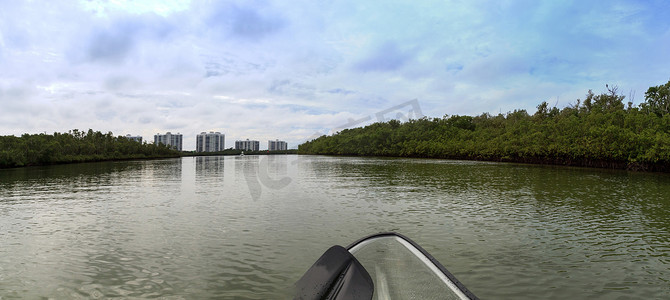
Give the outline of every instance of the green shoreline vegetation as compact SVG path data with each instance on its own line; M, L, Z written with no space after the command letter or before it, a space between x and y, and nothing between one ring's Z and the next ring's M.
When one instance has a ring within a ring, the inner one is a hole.
M177 151L163 144L155 145L151 143L141 143L122 136L115 137L111 131L105 134L90 129L85 133L75 128L67 133L41 134L25 134L19 137L13 136L0 136L0 168L6 168L87 162L163 158L190 156L241 155L241 150L228 149L218 152ZM297 154L297 150L270 151L264 150L262 151L244 151L245 155Z
M76 129L67 133L41 134L25 134L20 137L12 136L0 136L0 168L8 168L30 166L101 161L160 158L180 157L181 153L162 144L157 145L137 142L122 136L115 137L110 131L106 134L89 129L87 133Z
M537 112L530 116L526 110L517 110L503 114L493 115L486 113L476 116L446 115L442 118L424 118L402 122L395 120L375 123L364 127L343 130L330 136L323 136L299 145L298 154L443 158L564 165L649 171L670 171L670 81L666 84L649 88L645 94L645 101L638 106L633 106L632 102L624 103L625 96L619 94L616 87L607 87L607 92L597 95L589 90L585 99L563 108L551 107L545 101L537 106Z

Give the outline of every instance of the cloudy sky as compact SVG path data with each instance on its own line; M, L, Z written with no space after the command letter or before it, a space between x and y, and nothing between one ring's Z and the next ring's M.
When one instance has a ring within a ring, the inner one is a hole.
M269 139L287 140L291 148L318 133L327 133L355 120L375 121L377 113L414 99L425 116L496 114L526 108L531 114L542 100L563 107L583 97L589 89L604 92L605 84L616 85L637 104L643 101L646 88L670 81L670 4L666 1L456 1L338 1L316 0L270 1L73 1L24 1L0 0L0 135L94 129L119 135L134 134L153 142L153 134L170 131L184 134L184 150L195 149L195 135L203 131L225 132L228 148L238 139L259 139L263 149Z

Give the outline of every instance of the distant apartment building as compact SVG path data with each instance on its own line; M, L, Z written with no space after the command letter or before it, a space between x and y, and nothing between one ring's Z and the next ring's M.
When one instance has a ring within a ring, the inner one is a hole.
M287 143L284 141L274 140L276 141L269 140L268 143L268 150L270 151L287 150Z
M217 152L225 150L225 135L219 132L211 132L207 133L203 132L198 134L196 138L196 152Z
M142 137L140 136L132 136L129 134L128 134L124 137L130 140L135 141L141 143L142 143Z
M175 134L168 132L165 134L158 134L154 135L154 144L158 145L160 142L160 144L164 144L170 147L179 151L182 151L183 136L179 133Z
M260 145L259 141L246 139L248 140L239 140L235 142L235 148L236 150L255 151L259 151L259 145Z

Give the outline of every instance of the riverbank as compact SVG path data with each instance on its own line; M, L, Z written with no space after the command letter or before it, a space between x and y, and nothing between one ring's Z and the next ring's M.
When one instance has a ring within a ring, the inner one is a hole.
M670 82L666 85L650 88L646 94L646 101L636 108L629 102L624 106L624 96L617 94L616 88L608 88L608 92L598 95L588 91L585 100L577 100L576 104L561 109L548 107L546 101L540 104L536 113L530 116L524 109L494 116L487 113L477 116L445 116L440 118L412 120L402 123L396 120L371 124L362 128L347 129L330 136L323 136L299 146L299 154L308 154L440 158L544 164L666 172L670 172L670 102L665 92L660 94L656 91L670 88Z
M13 136L0 136L0 168L14 168L19 167L105 161L115 161L139 159L150 159L180 157L182 153L161 144L157 145L137 142L122 136L115 137L111 132L104 134L90 129L86 132L74 130L67 133L41 134L25 134L19 137Z
M263 155L296 154L298 150L268 151L245 151L230 149L218 152L177 151L161 144L157 145L146 143L140 143L121 136L116 137L110 132L106 134L88 129L90 130L86 132L75 130L65 133L23 135L19 137L13 136L0 136L0 169L24 167L91 162L153 159L200 156L239 155L243 153L247 155Z

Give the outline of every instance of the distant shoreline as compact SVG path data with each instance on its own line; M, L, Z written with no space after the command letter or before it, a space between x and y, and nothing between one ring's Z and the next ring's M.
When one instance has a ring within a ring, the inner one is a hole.
M298 153L298 155L313 155L337 157L349 157L353 158L357 157L376 158L398 158L438 160L470 161L503 163L522 164L542 166L573 167L607 170L618 170L638 172L659 173L670 173L670 165L664 164L631 164L624 162L598 161L571 161L559 159L515 159L507 157L503 158L475 158L451 156L401 156L379 155L365 155L343 154L327 154L305 153Z
M69 165L89 163L108 162L136 161L147 160L153 160L175 158L179 158L183 156L155 156L153 157L132 157L118 158L100 159L96 158L68 161L51 162L38 164L34 164L19 166L0 166L0 170L13 169L27 168L34 167L55 166L60 165Z
M368 126L344 130L329 136L325 135L299 145L299 154L433 158L557 165L656 172L670 172L670 82L663 85L649 88L645 96L646 101L635 108L631 102L624 104L624 96L617 93L616 87L608 87L608 92L598 95L588 91L586 98L561 109L550 107L545 101L537 106L538 111L531 115L522 109L504 114L493 115L486 113L476 116L445 115L441 118L424 118L402 122L395 120L374 123Z
M143 143L121 136L115 136L110 132L104 133L90 129L86 132L75 129L66 133L42 134L25 134L19 137L13 136L0 136L0 168L9 168L88 162L123 160L179 157L181 153L162 144L155 145Z
M155 144L143 143L128 137L120 136L114 136L112 132L104 133L90 129L86 132L74 129L66 133L43 134L24 134L20 137L14 136L0 136L0 169L92 162L172 158L190 156L239 155L244 151L240 150L228 149L218 152L179 151L161 143ZM245 154L254 155L279 154L295 154L298 150L286 150L272 151L264 150L262 151L246 151Z
M244 155L270 155L293 154L298 154L298 149L282 150L278 150L272 151L266 150L252 151L229 149L225 149L227 150L216 152L203 152L187 151L183 151L181 156L186 157L211 156L231 156L240 155L244 152Z
M19 166L6 166L0 165L0 170L5 169L12 169L47 166L63 165L67 165L83 163L110 162L135 161L165 159L187 157L198 157L221 156L236 156L240 155L239 150L237 153L219 152L192 152L186 151L175 155L144 157L138 156L134 157L108 158L109 159L92 157L92 158L69 161L50 162L39 164L34 164ZM292 150L270 151L264 150L266 151L243 152L247 155L280 155L297 154L297 150Z

